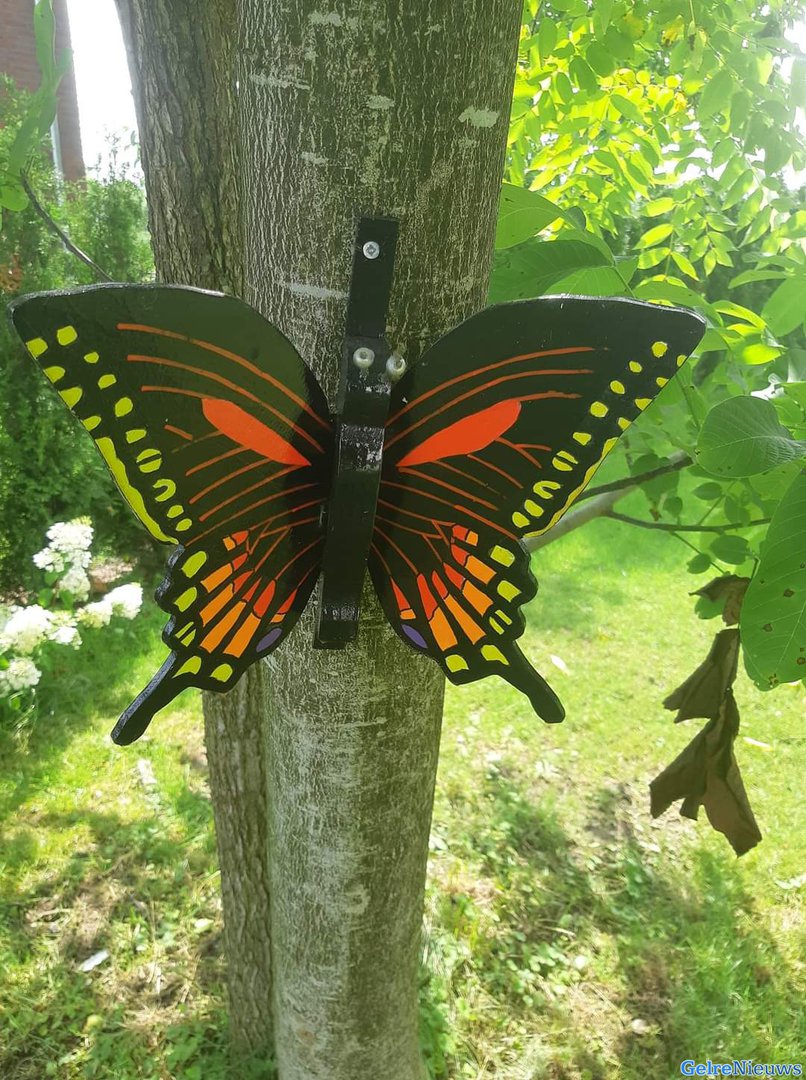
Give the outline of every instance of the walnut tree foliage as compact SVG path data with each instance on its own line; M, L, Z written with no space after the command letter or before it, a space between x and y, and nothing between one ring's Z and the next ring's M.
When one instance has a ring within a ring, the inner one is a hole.
M660 0L526 0L490 298L496 301L559 292L623 296L695 308L707 317L708 329L698 353L657 403L621 441L626 471L641 476L682 450L693 464L644 484L651 525L679 531L691 572L753 577L740 623L747 670L762 690L806 675L806 522L802 488L806 417L806 209L798 179L806 176L806 57L793 42L792 28L806 17L803 2ZM700 599L697 612L704 617L720 614L720 604ZM740 472L723 467L744 454ZM720 406L733 411L720 425ZM767 440L757 438L759 426L767 428Z

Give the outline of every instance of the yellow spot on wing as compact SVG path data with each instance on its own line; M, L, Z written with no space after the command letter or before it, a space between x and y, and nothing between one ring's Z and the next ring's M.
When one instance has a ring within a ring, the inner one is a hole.
M44 373L52 383L58 382L65 374L65 369L62 367L53 365L44 369Z
M520 594L520 590L507 580L502 580L498 585L498 593L506 600L511 601Z
M656 377L656 384L661 388L666 386L669 380L663 377Z
M617 421L619 427L622 431L627 429L630 425L631 421L624 417L619 417Z
M490 552L490 556L493 560L506 567L511 566L515 560L515 554L497 544Z
M176 486L174 482L167 478L163 478L156 481L153 485L154 491L159 493L154 496L156 500L162 502L166 501L172 497L176 490Z
M98 362L99 358L98 352L92 351L84 355L84 359L87 363L94 364Z
M233 675L233 668L228 664L220 664L212 673L212 677L218 681L225 682Z
M188 518L184 518L177 523L175 527L177 531L181 531L180 532L188 530L192 525L192 520Z
M666 342L658 341L652 344L651 349L652 352L655 357L660 358L664 356L668 350L668 345Z
M561 490L562 485L556 481L546 480L537 481L533 486L533 490L541 499L552 499L554 496L554 492Z
M57 330L56 337L59 344L63 346L71 344L76 340L78 336L77 332L73 326L69 325Z
M573 435L574 440L582 445L587 445L591 441L592 437L591 433L583 432L574 432Z
M530 524L530 520L523 514L519 512L515 512L512 516L513 524L519 527L526 527Z
M207 555L204 551L199 551L186 560L183 567L184 574L188 577L193 577L200 570L207 560Z
M533 517L539 517L544 515L544 509L532 500L527 500L524 504L524 509Z
M647 398L639 398L635 400L636 406L641 410L646 409L651 403L651 399Z
M188 659L176 673L177 676L184 674L197 674L201 668L201 658L197 656L193 656Z
M114 385L117 381L116 376L110 373L100 376L97 383L97 384L100 389L104 389Z
M630 370L634 373L639 373L643 370L643 366L639 362L635 361L630 361L629 366Z
M559 471L572 471L573 467L572 463L564 459L557 454L552 460L552 466Z
M107 437L101 437L95 441L99 449L123 494L138 517L153 535L159 540L171 543L176 542L176 538L166 535L147 510L141 494L130 482L124 464L117 455L113 442Z
M48 347L46 342L41 338L35 338L26 342L26 346L32 357L36 359L46 351Z
M677 355L676 363L679 368L685 362L687 358L685 354Z
M88 431L92 431L100 425L102 417L95 415L82 420L82 423Z
M455 672L468 669L468 665L464 658L457 654L453 654L445 657L445 662L447 667L450 671Z
M603 402L595 401L590 407L590 414L599 418L605 417L609 411L607 406Z
M486 645L481 648L482 656L487 660L501 663L508 666L509 662L501 651L495 645Z
M73 387L63 391L60 391L60 395L63 401L71 408L75 406L81 399L83 395L83 390L79 387Z
M625 389L624 384L617 380L613 380L610 384L610 389L615 393L620 395L625 393Z
M141 428L139 429L132 429L126 432L126 440L131 444L141 440L146 437L147 431Z
M133 404L130 398L126 397L123 397L116 402L114 410L116 416L121 417L126 415L131 412L133 408Z
M191 587L183 592L175 601L175 605L179 611L185 611L194 601L198 594L196 587Z

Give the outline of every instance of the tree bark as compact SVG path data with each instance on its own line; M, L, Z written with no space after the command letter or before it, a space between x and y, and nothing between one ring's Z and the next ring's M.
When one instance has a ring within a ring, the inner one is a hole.
M389 337L413 362L427 345L485 302L515 63L520 6L517 0L429 0L407 7L392 0L336 0L332 6L259 0L119 0L132 63L157 265L162 279L235 290L288 334L332 397L337 379L354 230L360 215L395 216L401 222ZM311 616L304 618L291 640L224 700L205 699L208 758L221 862L233 1029L243 1045L261 1049L273 1038L280 1080L421 1080L416 991L427 845L438 753L443 685L439 670L400 644L367 592L358 643L341 653L313 651Z
M451 0L402 5L395 0L343 0L326 6L307 0L288 5L242 0L239 60L240 116L246 298L291 337L331 394L337 382L355 226L361 215L396 217L400 222L389 337L411 362L428 344L485 303L516 56L521 4L508 0L456 4ZM424 1074L418 1046L416 994L426 856L440 732L442 679L435 666L408 650L391 631L368 594L358 642L340 654L313 650L310 617L291 643L272 658L268 746L269 826L275 1049L281 1080L418 1080Z
M159 280L242 294L242 261L233 61L235 48L235 0L117 0L130 65L148 199L150 230ZM230 1012L230 1031L235 1056L268 1054L272 1044L270 938L265 764L262 750L265 737L265 676L255 667L247 672L234 692L225 696L204 693L205 737L220 869Z

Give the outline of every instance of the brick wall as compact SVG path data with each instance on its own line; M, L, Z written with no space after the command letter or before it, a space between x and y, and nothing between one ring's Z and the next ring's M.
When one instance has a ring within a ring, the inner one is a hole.
M0 71L12 77L19 86L28 90L35 90L39 83L39 73L36 60L33 30L33 0L0 0ZM72 67L62 81L59 93L58 125L61 157L65 178L71 181L83 177L84 169L80 135L78 107L74 76ZM65 0L54 0L57 28L56 37L57 52L70 44L69 26Z

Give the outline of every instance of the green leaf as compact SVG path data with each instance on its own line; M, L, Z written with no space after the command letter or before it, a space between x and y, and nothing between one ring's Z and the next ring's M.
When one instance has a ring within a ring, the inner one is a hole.
M623 117L639 125L644 125L645 121L644 115L636 104L629 99L619 94L611 94L608 100L618 112Z
M744 362L750 365L758 365L768 363L780 356L781 350L761 342L757 342L749 345L742 350L741 357Z
M806 316L806 277L794 277L786 280L773 292L762 309L762 315L776 336L783 336L798 328Z
M496 237L496 249L508 248L522 242L540 231L563 215L563 211L548 199L536 192L518 186L505 183L502 188L499 207Z
M749 270L742 273L733 278L730 283L731 288L743 285L760 281L773 280L784 280L791 276L785 271L766 270L758 269L756 270Z
M669 223L664 223L652 227L641 236L635 245L638 250L644 250L652 247L660 243L671 235L673 231L673 226Z
M551 293L562 293L574 295L605 296L622 295L629 291L627 285L617 270L611 266L603 266L580 269L568 276L554 283L551 288Z
M715 481L709 481L700 485L693 490L692 494L696 497L704 501L712 502L722 497L723 489L722 485Z
M712 562L709 556L704 553L699 553L692 558L687 565L687 568L690 573L697 574L703 573L712 567Z
M697 450L697 462L712 475L724 477L745 477L764 472L786 462L806 456L806 443L793 439L788 431L780 424L775 408L770 402L758 397L735 397L717 404L706 416L700 435Z
M801 472L786 493L774 513L762 548L760 562L745 596L741 612L740 629L746 667L749 675L760 689L769 690L782 683L803 680L806 675L806 472Z
M540 17L540 23L538 31L538 50L543 61L552 54L557 42L558 37L556 24L546 16Z
M496 255L496 264L491 280L489 298L491 304L509 300L535 297L546 293L555 283L567 277L575 270L587 267L607 265L611 263L599 249L589 244L571 240L539 241L533 239Z
M668 195L648 202L644 207L644 213L649 217L656 217L668 213L673 210L676 204L674 199Z
M696 280L698 279L696 268L686 256L673 250L671 254L672 259L679 269L688 276Z
M596 75L588 63L578 55L571 60L569 67L570 74L579 88L589 93L596 93L599 88L599 83Z
M700 97L697 111L700 121L710 118L718 112L726 112L735 88L734 78L730 71L723 68L707 81Z
M752 557L752 553L744 537L732 534L718 535L710 546L710 552L713 558L725 563L738 566ZM720 614L724 605L724 600L720 604Z
M554 81L554 87L561 102L566 105L572 104L574 99L574 94L572 85L569 78L563 71L559 71L555 76Z
M600 44L594 41L587 48L585 54L586 59L591 68L599 75L603 77L609 76L615 68L616 64L615 58Z
M6 175L0 179L0 207L13 211L19 211L25 209L28 204L28 198L18 179L12 176Z

